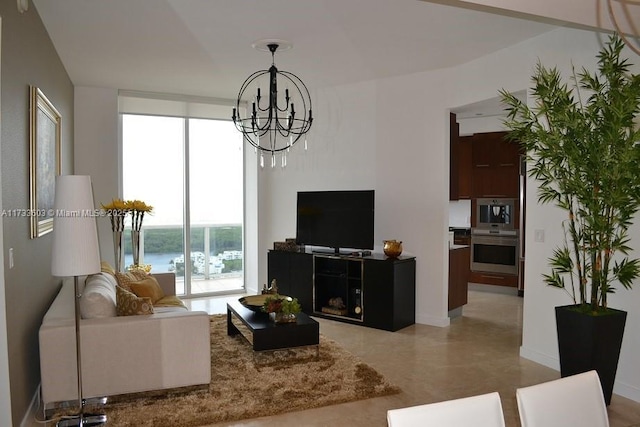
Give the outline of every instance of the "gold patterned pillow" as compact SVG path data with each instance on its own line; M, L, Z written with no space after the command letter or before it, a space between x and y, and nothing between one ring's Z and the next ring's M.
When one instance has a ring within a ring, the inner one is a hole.
M115 276L115 271L111 265L106 261L101 261L101 272L108 273L112 275L113 276Z
M118 316L139 315L153 314L154 312L150 298L146 297L138 297L134 294L116 285L116 310Z
M133 292L129 283L141 280L149 276L145 273L138 270L134 270L125 273L123 272L116 272L115 275L119 286L128 291Z
M159 300L165 296L163 291L156 279L152 276L148 275L145 275L145 278L135 281L130 281L129 284L131 290L136 296L141 297L149 297L154 304Z

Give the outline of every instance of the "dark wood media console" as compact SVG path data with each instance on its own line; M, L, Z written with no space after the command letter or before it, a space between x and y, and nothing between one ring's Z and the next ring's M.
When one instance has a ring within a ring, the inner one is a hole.
M391 331L396 331L415 323L415 280L416 264L415 257L401 256L395 259L389 258L382 254L373 254L369 256L360 256L291 252L271 250L268 254L268 280L276 279L280 293L298 298L304 312L309 315ZM335 303L338 297L345 306L340 310L329 303L331 299Z

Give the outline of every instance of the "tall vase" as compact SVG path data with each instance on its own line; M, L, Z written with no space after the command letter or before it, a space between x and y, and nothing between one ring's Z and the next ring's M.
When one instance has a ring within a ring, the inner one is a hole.
M124 251L122 231L113 231L114 257L115 255L115 272L122 272L123 270Z
M133 265L136 266L140 265L139 261L140 241L140 231L132 230L131 233L132 243L132 247Z

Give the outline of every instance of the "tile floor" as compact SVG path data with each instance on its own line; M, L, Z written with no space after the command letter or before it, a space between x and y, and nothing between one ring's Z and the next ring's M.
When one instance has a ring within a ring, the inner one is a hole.
M218 425L225 426L257 427L277 425L281 427L320 426L386 426L386 411L390 409L451 399L495 391L500 393L507 427L520 427L514 392L516 388L559 378L559 372L519 357L521 339L522 299L516 296L477 291L469 291L469 304L464 307L462 316L452 320L450 327L442 328L420 325L414 325L394 333L319 319L321 333L334 340L369 364L402 389L400 394L287 414ZM615 395L608 409L611 427L640 427L640 403ZM189 301L192 308L213 313L225 313L227 297Z

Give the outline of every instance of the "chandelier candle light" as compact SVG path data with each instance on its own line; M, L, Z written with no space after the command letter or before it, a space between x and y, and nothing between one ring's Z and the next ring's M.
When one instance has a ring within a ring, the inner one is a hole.
M311 100L308 89L301 79L294 74L286 71L278 70L275 65L275 53L278 48L282 50L290 49L293 45L283 40L268 39L252 44L255 49L272 52L272 66L267 70L256 71L245 80L240 89L235 108L233 108L232 118L237 129L243 133L245 139L253 146L256 151L260 150L260 166L264 167L264 152L271 153L271 168L276 167L276 153L281 153L281 166L285 168L287 161L286 156L290 149L302 136L307 134L313 121ZM264 76L268 76L268 87L265 88L269 98L264 99L260 87L260 78ZM284 94L278 91L278 78L285 87ZM248 100L244 98L252 91L256 91L253 99ZM305 136L305 151L307 148L307 141Z

